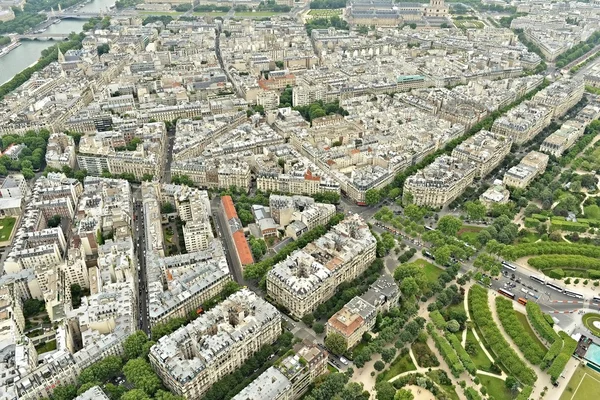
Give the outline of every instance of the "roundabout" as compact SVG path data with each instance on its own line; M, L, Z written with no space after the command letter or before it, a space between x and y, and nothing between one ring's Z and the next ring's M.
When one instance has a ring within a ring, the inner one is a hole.
M600 314L596 313L588 313L583 316L582 321L584 326L588 329L596 336L600 337Z

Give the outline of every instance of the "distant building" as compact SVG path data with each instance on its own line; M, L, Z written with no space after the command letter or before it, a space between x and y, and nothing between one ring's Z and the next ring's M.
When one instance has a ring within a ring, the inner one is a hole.
M505 174L503 180L504 184L510 187L523 188L527 187L535 177L544 173L549 159L548 155L536 151L532 151L523 158L519 164L509 169Z

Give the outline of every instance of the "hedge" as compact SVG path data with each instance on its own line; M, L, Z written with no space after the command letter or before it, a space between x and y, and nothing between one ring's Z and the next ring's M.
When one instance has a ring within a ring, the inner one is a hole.
M464 394L465 392L465 397L469 400L482 400L482 398L476 390L471 387L469 387L465 389Z
M540 256L533 257L528 260L528 264L540 270L544 270L552 268L568 268L600 270L600 259L579 255L542 255Z
M549 255L559 254L568 255L579 255L594 258L600 258L600 246L583 244L567 243L545 242L537 242L533 243L523 243L515 245L510 245L503 247L499 254L508 260L514 260L518 258L526 256Z
M551 344L560 338L545 318L545 314L541 311L540 306L536 303L529 301L526 306L527 316L529 321L537 333L543 338Z
M539 226L540 225L540 221L536 219L527 217L526 219L525 217L525 226L528 228L535 228Z
M446 337L449 342L455 351L458 357L467 371L468 371L470 375L475 376L477 371L477 367L473 362L470 356L463 347L457 336L451 333L446 333Z
M524 363L503 336L493 319L488 303L488 297L487 290L479 286L472 286L468 294L468 301L470 312L474 322L482 333L482 336L495 354L497 360L501 361L510 374L518 378L524 384L532 385L537 379L535 372Z
M464 370L463 366L454 350L447 340L442 336L438 334L432 324L428 324L427 327L428 332L430 333L435 343L437 348L442 356L453 374L457 379Z
M559 268L555 268L557 269L553 269L546 274L551 278L556 279L563 279L566 275L563 269Z
M547 351L546 349L541 349L539 345L530 335L523 332L523 326L515 314L516 311L513 308L512 301L501 297L496 297L496 307L498 315L504 329L521 351L526 359L534 365L540 365Z
M560 230L574 232L584 232L589 229L589 225L583 223L570 221L556 220L553 219L551 222L551 227Z
M554 360L548 371L547 371L551 378L552 382L555 382L560 376L566 365L570 359L577 347L578 343L564 332L562 331L558 333L562 339L564 343L561 351L557 357Z
M535 213L530 216L534 219L535 219L540 222L546 222L548 219L548 217L544 215L540 214L535 214Z
M430 312L429 316L432 321L437 329L441 330L445 330L446 328L447 323L441 314L439 310L435 310L431 312Z
M526 386L524 386L519 394L516 398L516 400L528 400L531 395L531 394L533 391L533 387L528 385Z
M600 271L591 270L587 272L590 279L600 279Z
M548 351L544 357L541 367L543 368L541 369L546 369L551 365L555 358L559 355L562 350L563 345L563 341L559 339L560 340L555 340L555 341L550 347Z

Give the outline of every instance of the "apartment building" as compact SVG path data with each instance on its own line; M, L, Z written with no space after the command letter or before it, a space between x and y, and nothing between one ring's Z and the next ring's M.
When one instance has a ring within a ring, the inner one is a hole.
M80 395L75 398L74 400L109 400L109 398L99 386L94 386L84 392Z
M404 196L415 204L421 206L427 206L436 208L440 208L448 204L461 195L464 191L472 182L477 172L477 168L470 162L461 161L453 157L444 155L439 157L431 164L406 179L404 186Z
M242 289L196 319L169 335L163 337L151 348L149 356L151 365L163 382L171 391L188 399L200 399L215 382L239 368L245 361L263 346L274 342L281 333L281 317L276 308L247 289Z
M535 103L532 101L527 101L520 104L495 120L492 127L492 132L506 136L512 139L515 143L520 144L525 143L531 140L550 124L553 113L551 108L545 106L540 103Z
M296 344L293 350L294 354L289 355L273 366L269 368L234 397L233 400L295 400L299 398L307 391L314 380L327 371L327 363L328 353L311 343L305 342Z
M365 223L360 216L354 214L349 216L333 228L325 235L303 248L292 253L287 259L276 264L269 272L267 276L267 292L270 297L289 311L291 315L299 318L315 310L317 306L330 298L335 292L336 287L342 282L349 281L360 275L375 260L375 239Z
M399 289L396 283L392 277L388 275L384 275L374 282L366 293L359 297L357 296L352 299L339 311L334 314L328 321L326 325L326 335L334 333L341 335L346 341L347 348L352 348L362 340L363 334L370 331L374 327L376 320L377 312L386 312L398 303L400 295Z
M63 166L67 166L71 168L75 168L76 162L75 144L72 137L63 133L54 133L49 137L47 147L45 158L47 165L52 168L62 170Z
M510 197L510 193L502 183L502 182L498 180L499 184L495 184L489 187L485 192L480 195L479 200L483 204L489 209L495 204L505 204L509 202Z
M187 252L194 252L204 250L208 248L209 244L213 237L212 230L208 219L204 219L206 220L190 221L184 225L183 230L185 246Z
M559 157L573 145L584 133L585 129L584 125L573 121L569 121L561 126L561 128L549 135L542 143L540 147L540 151L554 156Z
M249 165L245 159L236 155L227 155L220 157L200 157L182 161L173 162L171 169L171 175L186 175L199 187L211 189L227 189L232 186L249 191L251 179L251 171Z
M454 148L451 155L461 161L474 164L476 171L476 177L484 177L500 164L510 151L512 143L510 138L484 130L482 130L477 133Z
M553 118L563 116L567 111L578 103L582 99L585 89L584 82L579 79L563 79L553 83L536 94L532 100L534 103L542 105L552 110L551 114Z
M544 173L549 159L548 155L536 151L532 151L523 158L519 164L509 169L504 175L503 182L506 186L520 188L524 188L528 186L535 177Z

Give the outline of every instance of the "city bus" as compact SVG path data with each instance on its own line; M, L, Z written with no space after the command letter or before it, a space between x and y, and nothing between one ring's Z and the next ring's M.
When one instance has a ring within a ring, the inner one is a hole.
M513 271L513 272L517 270L517 268L516 266L505 261L502 261L502 266L507 269Z
M549 282L548 283L547 281L546 286L556 291L563 292L564 290L564 289L560 287Z
M569 291L565 289L563 293L568 296L573 297L580 299L583 299L583 295L582 295L578 293Z
M536 282L541 284L545 284L545 281L542 279L533 275L531 275L530 278L531 279Z
M592 302L593 303L600 304L600 297L594 296L593 295Z
M523 298L518 298L518 303L522 304L522 305L526 306L527 302L527 300Z
M499 290L498 288L498 293L513 300L514 300L515 296L514 294L508 291L501 288Z
M426 226L424 226L426 230L431 231L432 231L435 229L430 226L424 225Z

